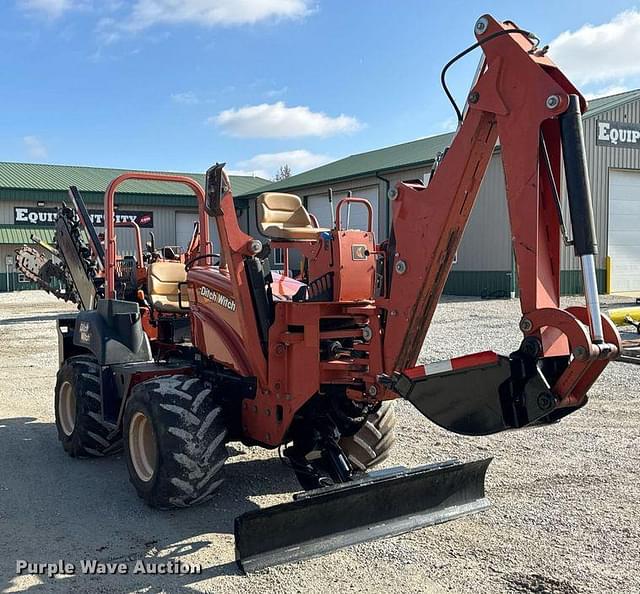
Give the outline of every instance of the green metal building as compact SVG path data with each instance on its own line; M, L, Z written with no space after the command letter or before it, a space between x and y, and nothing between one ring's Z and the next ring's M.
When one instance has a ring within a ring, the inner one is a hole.
M56 208L65 200L69 204L68 187L74 184L81 192L96 226L101 230L104 192L110 181L125 171L118 169L0 162L0 291L35 288L24 277L15 271L14 250L25 244L30 244L32 234L49 243L53 238ZM190 237L197 214L196 200L188 188L175 184L146 181L129 181L124 183L116 196L116 216L134 220L140 224L144 242L150 232L154 232L157 245L169 245L185 247ZM251 192L267 184L269 180L248 176L231 176L233 187L240 193ZM123 229L118 232L118 251L133 253L133 233L129 230ZM203 184L204 174L187 173L188 176ZM239 199L237 204L242 205L243 201Z

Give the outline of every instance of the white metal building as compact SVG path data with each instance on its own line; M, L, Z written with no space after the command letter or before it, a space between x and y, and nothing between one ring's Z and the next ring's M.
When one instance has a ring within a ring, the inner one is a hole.
M597 260L597 273L601 292L640 291L640 234L638 227L640 220L640 89L593 100L583 119L600 253ZM250 201L252 233L256 235L254 198L262 191L279 191L297 193L324 226L329 222L328 189L333 188L335 197L339 199L350 190L356 195L369 199L376 212L375 228L379 238L386 238L389 227L389 202L386 197L388 190L400 181L422 179L428 176L437 154L449 145L453 134L443 134L351 156L244 194L234 193ZM515 287L510 230L506 205L504 175L498 146L491 161L445 289L449 294L470 295L510 293ZM581 277L578 261L574 258L572 248L564 248L562 255L561 289L566 294L581 292ZM363 225L364 214L353 209L352 226Z

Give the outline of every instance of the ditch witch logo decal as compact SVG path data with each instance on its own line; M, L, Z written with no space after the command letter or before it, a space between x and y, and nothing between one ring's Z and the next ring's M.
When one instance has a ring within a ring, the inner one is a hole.
M81 342L86 343L91 343L91 336L89 322L81 322L79 326L79 338Z
M14 207L14 223L17 225L31 225L43 227L53 227L57 218L57 208L18 207ZM127 222L135 222L142 228L153 228L153 212L149 211L122 211L118 210L114 216L116 223ZM90 210L89 212L92 224L97 227L104 227L104 212L96 210Z
M596 144L602 146L611 146L621 148L640 148L640 125L626 122L597 121L597 133Z
M199 292L201 296L207 300L217 304L233 312L237 311L236 310L236 301L219 292L214 291L205 286L201 287Z

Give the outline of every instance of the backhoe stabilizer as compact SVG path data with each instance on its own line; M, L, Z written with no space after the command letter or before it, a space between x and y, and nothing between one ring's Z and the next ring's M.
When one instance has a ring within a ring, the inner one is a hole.
M516 353L508 357L487 351L475 354L415 367L395 375L393 383L394 391L409 401L428 419L447 430L460 434L474 436L494 434L503 431L554 422L580 407L567 407L557 408L558 401L550 387L550 378L556 378L566 367L569 357L549 357L539 361Z
M316 557L347 546L405 533L420 528L445 522L484 510L490 506L484 490L485 475L492 458L465 463L454 461L427 465L411 469L399 467L376 471L352 481L299 494L291 502L245 513L235 519L236 560L239 566L247 573L271 566Z

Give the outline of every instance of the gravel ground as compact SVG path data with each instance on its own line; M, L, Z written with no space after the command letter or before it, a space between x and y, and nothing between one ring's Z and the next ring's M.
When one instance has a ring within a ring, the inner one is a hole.
M556 426L483 438L465 438L444 432L421 417L408 403L399 403L399 440L387 465L415 465L456 457L467 460L493 456L486 487L494 506L482 514L391 539L361 545L314 560L273 568L245 577L235 567L231 519L248 509L288 500L297 483L272 452L237 446L228 464L228 479L218 496L207 506L175 512L160 512L144 507L129 484L122 455L97 461L68 459L57 441L52 406L57 357L54 315L66 307L39 292L0 295L0 574L0 589L4 592L38 591L47 592L265 592L503 592L571 594L593 592L640 592L640 491L638 470L640 438L640 367L619 363L611 364L592 390L589 405ZM519 345L517 302L503 301L446 300L439 308L421 358L423 362L489 349L506 354ZM203 565L201 575L171 576L129 575L92 576L80 574L62 578L16 576L16 559L52 564L60 559L79 564L79 560L121 561L131 565L144 558Z

